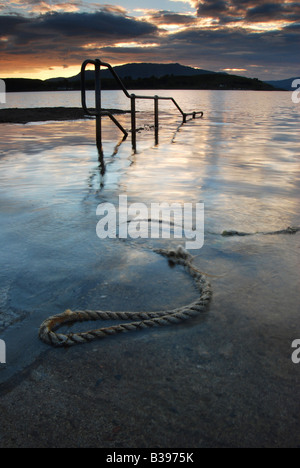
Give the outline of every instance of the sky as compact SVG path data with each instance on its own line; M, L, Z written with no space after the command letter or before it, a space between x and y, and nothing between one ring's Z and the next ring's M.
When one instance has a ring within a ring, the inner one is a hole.
M274 80L300 76L300 3L290 0L118 0L102 3L96 0L0 0L0 78L18 77L46 79L53 77L68 77L78 74L82 62L88 58L99 58L114 65L137 62L176 63L213 71L222 71L264 80Z

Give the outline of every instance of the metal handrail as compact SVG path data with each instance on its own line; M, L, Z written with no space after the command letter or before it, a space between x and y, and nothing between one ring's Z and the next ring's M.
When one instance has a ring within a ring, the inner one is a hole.
M84 61L81 68L81 88L82 106L86 115L96 116L97 120L97 143L101 141L101 116L108 116L118 127L123 133L125 139L128 135L128 133L113 115L108 111L103 111L101 107L101 78L100 76L101 66L109 69L114 78L126 96L131 102L131 123L132 145L135 151L136 149L136 101L137 99L154 101L155 128L155 144L158 144L159 124L159 115L158 106L159 100L171 100L183 117L183 123L186 123L187 116L192 116L194 120L197 115L203 116L203 111L197 112L185 113L173 97L157 96L150 96L130 94L117 74L111 65L98 59L92 60L89 59ZM85 72L88 65L92 64L95 68L95 112L88 109L86 102L86 89Z
M101 116L108 116L123 133L125 139L128 135L128 133L113 115L108 111L103 111L101 105L101 98L100 75L100 69L103 64L99 59L94 60L87 60L82 64L81 71L81 94L82 106L84 111L87 115L96 116L97 120L96 127L96 134L97 144L101 145L102 136L101 133ZM90 64L95 65L95 112L93 112L87 108L86 99L85 73L86 68Z

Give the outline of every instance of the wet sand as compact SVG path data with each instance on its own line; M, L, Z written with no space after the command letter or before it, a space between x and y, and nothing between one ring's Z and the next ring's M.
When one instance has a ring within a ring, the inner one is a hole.
M252 346L257 346L256 336L237 319L231 330L235 336L239 327L241 339L228 340L228 331L225 326L222 332L209 313L204 319L188 324L113 337L68 349L47 349L34 364L12 381L2 385L0 405L1 415L0 446L16 448L69 448L78 447L117 448L266 447L299 447L298 412L297 396L292 397L297 385L296 372L288 357L276 361L282 349L272 357L274 345L284 349L279 340L270 339L257 351L261 361L257 363L257 353L248 353ZM271 349L265 359L264 354L267 348Z
M90 118L90 116L86 116L82 108L72 108L59 107L55 108L38 108L16 109L0 109L0 123L16 123L23 124L31 122L54 121L79 120L81 119ZM105 109L114 114L124 114L130 111L126 111L115 109Z

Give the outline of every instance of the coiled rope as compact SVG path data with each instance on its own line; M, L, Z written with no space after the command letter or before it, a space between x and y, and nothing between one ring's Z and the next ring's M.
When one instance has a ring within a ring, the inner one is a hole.
M118 312L95 310L73 311L67 310L63 313L52 316L43 322L39 331L39 336L41 340L50 345L58 347L67 347L88 342L120 333L154 327L175 324L195 316L202 312L207 308L212 296L212 291L211 286L204 274L195 268L192 263L193 259L192 255L180 246L175 250L167 250L159 249L153 251L167 258L174 265L182 265L188 274L192 277L201 297L187 306L167 311L151 312ZM91 321L97 320L133 320L132 322L93 330L85 332L62 334L55 331L63 325L76 322Z

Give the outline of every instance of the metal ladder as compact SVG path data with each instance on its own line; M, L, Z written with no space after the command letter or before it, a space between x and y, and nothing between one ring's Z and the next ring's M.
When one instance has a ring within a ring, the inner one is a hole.
M202 117L203 111L197 112L185 113L178 104L173 97L147 96L129 94L123 83L111 65L98 59L92 60L89 59L84 61L81 68L81 92L82 106L85 114L92 116L96 116L96 140L98 148L102 148L102 137L101 116L108 116L121 131L124 135L124 139L128 137L128 132L109 111L102 110L101 101L101 67L109 69L112 75L124 93L131 102L131 133L133 150L136 151L137 144L136 133L137 135L136 118L136 100L154 100L154 121L155 143L157 146L159 142L159 100L168 100L173 102L173 103L181 114L183 119L182 123L186 123L187 117L191 116L194 120L197 116ZM86 101L86 80L85 73L88 65L94 65L95 71L95 110L88 109Z

